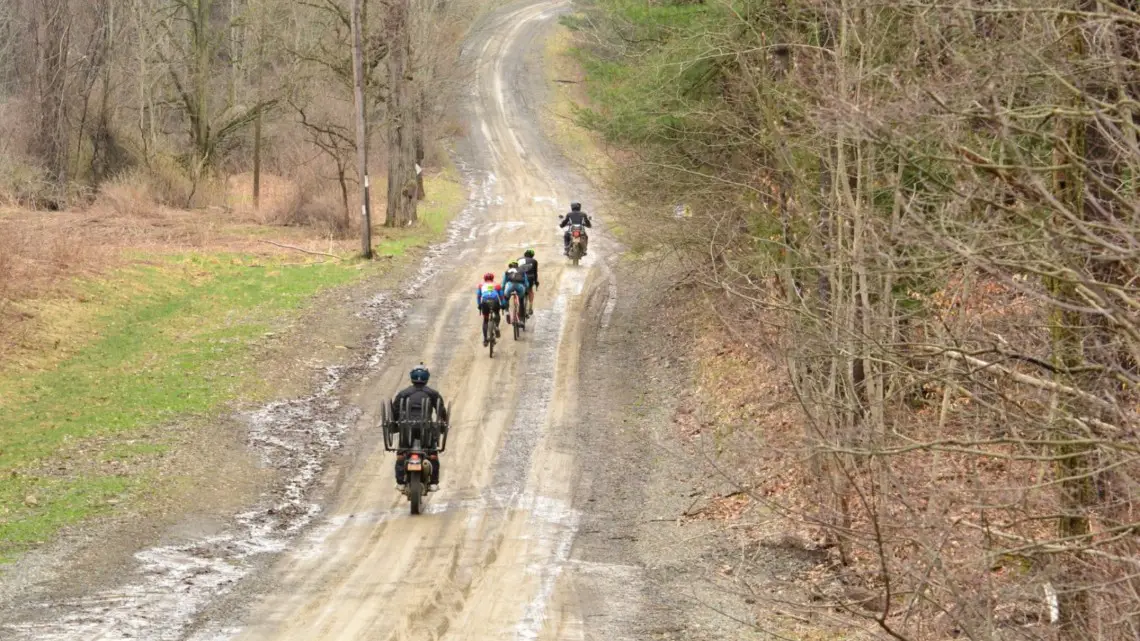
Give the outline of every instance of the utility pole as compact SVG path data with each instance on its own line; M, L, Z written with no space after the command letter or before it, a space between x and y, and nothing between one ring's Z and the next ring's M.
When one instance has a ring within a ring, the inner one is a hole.
M252 194L254 209L260 212L262 137L262 122L264 110L262 106L262 67L264 51L263 42L263 25L258 23L256 31L255 60L253 64L254 73L256 77L255 90L258 109L254 124L253 175ZM231 15L233 10L231 4Z
M361 0L350 0L352 4L351 13L351 24L353 35L353 71L355 91L356 133L356 142L358 161L358 170L361 181L362 195L362 256L367 259L372 258L371 239L370 191L367 163L367 138L365 112L362 33L361 14Z

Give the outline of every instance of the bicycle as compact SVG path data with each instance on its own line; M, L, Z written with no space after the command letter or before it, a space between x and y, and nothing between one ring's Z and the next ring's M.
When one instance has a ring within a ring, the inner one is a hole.
M484 334L487 338L487 342L489 349L489 357L493 359L495 345L498 334L498 310L484 314L483 329Z
M520 334L520 330L522 322L519 309L520 309L519 295L516 291L512 291L510 296L508 318L513 327L513 332L514 340L518 341Z

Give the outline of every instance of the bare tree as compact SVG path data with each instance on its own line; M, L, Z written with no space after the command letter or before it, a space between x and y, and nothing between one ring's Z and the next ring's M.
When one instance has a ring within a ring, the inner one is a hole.
M624 165L614 185L658 212L679 201L695 213L690 220L654 216L648 227L688 252L698 283L726 291L732 301L721 310L735 333L783 358L803 425L799 440L767 428L756 414L768 470L806 461L794 474L800 493L753 493L789 518L785 526L816 534L836 564L810 597L848 612L873 631L897 638L1132 638L1140 631L1135 498L1140 490L1138 392L1136 255L1140 234L1135 174L1140 165L1136 112L1139 16L1131 3L1089 1L929 2L840 0L808 3L726 3L708 8L694 24L626 18L624 4L601 2L590 12L590 45L609 66L620 60L638 72L610 75L608 112L587 113L587 122L635 150L641 163ZM771 482L743 466L734 471L746 488Z
M353 96L351 14L343 0L298 3L287 0L104 0L80 4L66 0L20 0L0 11L0 102L3 109L7 171L0 181L19 180L21 185L0 185L1 190L30 205L58 205L66 193L95 195L105 181L133 180L165 204L185 205L219 197L223 174L253 171L258 188L263 170L292 175L298 180L325 180L344 197L357 173L344 171L358 151L355 140L349 146L338 134L354 129L349 121ZM423 7L362 0L362 55L367 135L362 151L383 145L402 150L394 169L403 187L423 180L414 167L428 162L447 102L455 97L454 91L435 91L458 54L458 45L480 2L458 3L444 11L437 2ZM409 222L421 186L392 192L412 194L395 208ZM386 66L392 35L402 44L392 66ZM399 78L401 90L389 92L389 77ZM294 109L274 110L279 102L288 102ZM389 10L401 27L390 25Z
M67 124L68 114L67 110L68 74L71 28L69 5L67 0L33 0L31 11L36 49L34 83L36 100L35 106L37 120L34 141L34 153L44 164L59 190L65 188L68 180L68 162L69 134Z
M387 111L388 123L388 186L385 225L394 227L410 225L416 221L416 209L418 189L415 168L415 127L417 107L409 59L411 47L408 0L387 0L387 11L385 29L390 45L387 59L388 73Z

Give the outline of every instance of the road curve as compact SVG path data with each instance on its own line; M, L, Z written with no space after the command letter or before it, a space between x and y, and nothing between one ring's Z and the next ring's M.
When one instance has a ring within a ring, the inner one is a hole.
M413 307L361 403L365 411L356 428L374 431L378 404L403 384L411 365L423 360L433 369L433 383L454 403L453 433L444 462L442 491L430 499L425 514L413 517L393 486L392 456L382 450L377 435L368 439L323 521L274 565L268 591L258 596L241 620L223 630L200 627L197 638L275 641L581 639L582 624L559 582L580 518L571 501L577 460L561 435L575 429L581 315L586 301L595 291L607 293L601 236L580 266L571 268L561 256L556 214L577 194L563 165L541 134L536 108L542 87L541 68L534 64L537 42L566 5L565 1L519 3L493 14L470 40L466 54L474 72L467 140L463 150L468 178L484 211ZM485 271L500 272L527 247L535 247L542 266L536 313L521 341L514 342L507 331L493 360L481 343L473 296L475 285Z

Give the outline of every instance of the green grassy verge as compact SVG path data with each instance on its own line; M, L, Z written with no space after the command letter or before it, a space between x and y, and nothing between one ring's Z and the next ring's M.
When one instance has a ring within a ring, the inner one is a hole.
M154 487L146 475L123 463L160 454L175 445L147 438L149 428L211 413L229 401L249 397L258 386L258 372L249 367L252 342L284 320L302 312L315 294L380 272L388 263L356 261L307 261L294 254L270 257L225 253L195 252L172 255L133 254L129 265L102 278L75 284L75 302L58 309L82 308L84 343L49 368L34 372L10 370L0 376L0 562L10 561L19 553L50 539L60 528L115 509ZM421 225L413 229L378 232L376 254L398 256L438 238L462 203L463 191L454 181L437 178L427 184L430 200L421 206ZM58 318L59 325L69 326L68 318Z
M605 142L600 135L584 126L592 100L587 91L596 82L588 73L581 53L576 44L574 32L564 22L558 24L545 42L543 53L547 85L550 92L550 103L547 108L544 125L560 150L598 184L606 184L611 177L616 164L605 148ZM629 231L620 216L606 215L607 230L623 241L629 241Z
M401 256L410 248L422 246L425 242L440 238L450 221L458 211L459 204L463 202L465 198L463 187L456 179L427 178L425 182L425 192L429 198L418 209L418 226L409 230L380 230L375 251L378 256Z

